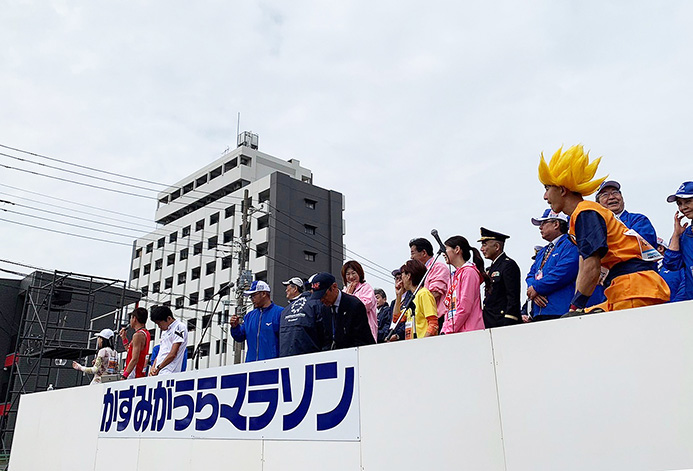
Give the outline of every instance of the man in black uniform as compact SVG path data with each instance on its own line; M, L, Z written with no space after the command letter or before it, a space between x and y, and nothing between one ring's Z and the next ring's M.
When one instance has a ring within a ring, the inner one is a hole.
M519 267L516 262L508 257L504 252L504 245L509 236L481 227L481 251L484 257L492 262L487 271L491 281L485 284L485 296L483 306L483 316L485 328L490 328L518 324L521 320L520 305L521 287L521 275Z

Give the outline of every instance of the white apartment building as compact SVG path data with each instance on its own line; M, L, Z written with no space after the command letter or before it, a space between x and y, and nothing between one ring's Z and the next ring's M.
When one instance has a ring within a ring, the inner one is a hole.
M248 268L252 273L252 278L267 281L272 289L272 299L277 305L286 306L283 282L293 276L307 277L319 271L338 273L344 260L343 219L344 200L342 194L312 185L312 173L294 159L286 161L258 151L258 136L245 132L239 136L237 148L226 152L218 159L159 193L155 219L160 228L134 241L130 278L131 287L141 290L144 296L140 305L144 307L160 304L168 304L176 317L188 324L188 370L195 366L191 361L195 347L200 346L199 369L233 363L233 340L229 335L225 316L235 310L236 288L229 289L226 284L238 282L243 193L248 189L250 200ZM151 323L153 345L158 342L159 333Z

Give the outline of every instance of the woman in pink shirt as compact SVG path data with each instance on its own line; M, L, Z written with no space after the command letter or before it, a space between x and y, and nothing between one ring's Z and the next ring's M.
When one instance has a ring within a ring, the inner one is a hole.
M366 308L370 328L375 339L377 339L378 322L377 321L377 303L374 291L370 284L366 283L363 268L357 261L348 261L342 266L341 274L344 286L344 292L355 296L360 299Z
M480 290L481 284L487 281L488 277L484 269L484 263L477 249L470 246L466 238L459 236L453 236L445 241L446 252L445 256L448 262L456 268L452 282L444 301L447 312L441 333L447 334L484 329Z

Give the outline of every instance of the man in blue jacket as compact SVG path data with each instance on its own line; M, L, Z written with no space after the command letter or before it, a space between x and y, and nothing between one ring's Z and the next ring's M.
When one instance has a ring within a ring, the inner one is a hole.
M683 217L693 220L693 181L688 181L683 183L675 193L667 198L668 203L676 202L678 209L674 216L674 229L668 248L665 253L663 263L664 269L673 271L683 270L685 288L683 300L693 300L693 231L689 223L683 223Z
M533 321L539 321L558 318L569 311L571 301L575 293L575 283L579 266L579 256L577 246L571 242L567 235L568 229L568 217L562 213L556 214L548 208L540 218L532 218L532 223L539 227L542 238L549 243L540 249L526 278L528 299L533 303Z
M630 229L634 230L650 244L653 248L657 248L657 236L654 228L651 222L645 215L637 213L631 213L625 210L625 203L621 191L621 185L616 181L605 181L600 187L596 194L596 201L602 206L612 211L616 217Z
M250 297L255 309L245 315L242 324L240 318L234 314L230 319L232 337L238 342L247 341L247 347L246 362L270 359L278 357L279 353L279 341L280 319L283 308L274 304L270 297L270 287L263 281L252 281L251 288L243 293Z

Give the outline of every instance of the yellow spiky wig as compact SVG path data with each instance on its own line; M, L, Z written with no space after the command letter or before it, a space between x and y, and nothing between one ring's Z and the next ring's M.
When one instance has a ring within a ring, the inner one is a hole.
M545 185L562 186L573 192L579 193L583 196L587 196L595 192L609 175L593 180L602 157L600 157L589 163L589 152L585 153L582 144L571 147L564 152L562 147L557 150L547 165L542 152L538 170L539 181Z

